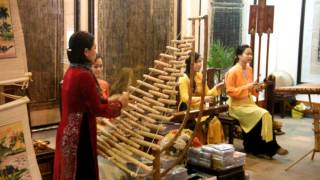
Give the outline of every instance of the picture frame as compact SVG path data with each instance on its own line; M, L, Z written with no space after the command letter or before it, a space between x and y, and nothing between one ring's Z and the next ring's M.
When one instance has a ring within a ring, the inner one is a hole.
M320 83L320 0L311 0L309 1L303 0L302 3L301 17L300 34L299 52L298 61L298 65L297 82L298 84L305 83Z
M28 97L22 97L20 98L5 104L0 104L0 179L41 179L40 171L37 162L35 152L33 146L29 124L29 118L27 108L27 103L30 101Z

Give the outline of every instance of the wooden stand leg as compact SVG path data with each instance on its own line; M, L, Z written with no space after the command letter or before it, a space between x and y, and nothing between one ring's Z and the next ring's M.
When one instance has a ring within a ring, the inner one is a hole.
M314 159L315 153L317 151L313 151L311 159L312 161Z
M311 153L313 152L313 156L315 152L314 149L310 151L299 159L292 164L290 166L285 169L285 171L287 171L292 167L302 160Z
M155 158L153 162L153 167L154 171L153 178L155 180L159 180L161 179L160 174L160 152L159 150L155 150L154 152L154 156Z

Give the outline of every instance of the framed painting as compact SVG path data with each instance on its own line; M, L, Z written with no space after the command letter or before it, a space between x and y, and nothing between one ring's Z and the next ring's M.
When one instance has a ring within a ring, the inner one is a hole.
M297 77L298 83L320 83L320 0L302 0L302 9L300 34L300 38L298 66L298 74L297 72L298 78Z
M10 85L13 83L19 83L28 80L30 73L28 73L25 44L24 39L22 28L20 21L19 10L16 0L0 0L0 85Z
M17 180L28 179L41 179L41 177L34 150L31 137L31 133L29 125L29 121L27 109L27 104L29 100L26 96L16 100L5 104L0 104L0 179L13 179Z
M1 0L0 3L0 50L0 59L7 58L12 58L16 57L15 46L14 36L13 29L12 21L11 17L10 4L9 0Z

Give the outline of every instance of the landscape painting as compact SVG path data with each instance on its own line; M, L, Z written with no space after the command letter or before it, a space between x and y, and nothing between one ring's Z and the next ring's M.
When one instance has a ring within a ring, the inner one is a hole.
M10 9L10 5L9 0L0 0L0 59L8 58L12 58L16 57L15 46L13 29L12 20Z
M0 126L0 180L13 180L32 179L31 174L28 168L30 167L26 150L26 146L24 136L23 130L23 126L22 122L16 122L14 123L8 124Z

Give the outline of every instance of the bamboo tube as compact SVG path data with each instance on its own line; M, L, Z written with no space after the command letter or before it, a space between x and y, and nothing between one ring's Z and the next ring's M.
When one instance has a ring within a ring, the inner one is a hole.
M142 105L144 104L137 103L137 104L139 107L144 109L148 111L156 114L160 114L160 112L148 106Z
M111 158L113 158L108 156L108 155L98 148L97 149L97 154L109 160Z
M144 74L143 77L149 80L159 83L164 83L164 81L162 80L149 75ZM149 95L148 97L150 97Z
M154 83L154 86L156 86L160 88L171 90L174 88L171 86L166 85L158 83Z
M151 170L152 172L152 167L146 165L134 158L114 148L112 148L112 151L125 158L134 164L140 167L146 171L150 172Z
M192 47L191 46L189 47L181 48L181 51L185 51L183 52L188 51L192 51Z
M126 162L128 161L119 156L115 154L115 153L108 149L104 147L101 143L102 142L97 142L98 148L111 157L112 157L116 159L120 162L124 164L128 163Z
M160 146L156 144L142 140L132 137L130 139L143 146L150 147L153 149L155 149L160 150Z
M146 127L141 125L134 121L130 119L127 119L126 122L123 123L127 123L131 124L131 125L136 127L137 128L145 131L150 132L150 129Z
M137 92L145 96L152 98L154 96L138 88L131 86L129 86L129 89L133 91Z
M187 43L186 44L182 44L178 45L178 48L182 49L180 48L186 48L191 47L191 45Z
M103 157L109 160L119 168L128 174L132 177L137 177L138 175L138 174L128 169L126 163L119 162L116 158L113 157L109 157L107 154L102 152L101 150L97 149L98 154L99 154Z
M154 68L148 68L150 72L151 72L164 75L168 75L168 73L164 71Z
M175 59L178 57L170 55L169 54L161 53L160 53L160 57L166 58L169 59Z
M115 132L113 132L112 135L113 135L122 141L128 144L129 144L134 147L139 148L140 148L140 145L134 142L127 138L122 136Z
M178 82L168 81L170 82L165 83L170 86L174 86L174 87L179 85L179 83Z
M165 128L163 125L158 124L154 124L147 122L143 122L143 124L147 127L151 129L162 131L166 129Z
M186 40L171 40L171 42L177 44L186 43Z
M114 128L114 132L115 131L121 135L124 136L126 136L126 134L121 130L117 128Z
M177 93L178 95L178 91L174 90L171 90L165 89L161 91L163 92L163 93L171 95L172 94L176 95Z
M180 51L180 49L175 47L170 46L166 46L166 49L169 50L176 51Z
M137 82L138 84L149 88L153 90L159 91L159 88L152 85L143 81L139 80L137 80Z
M188 56L180 56L178 59L178 61L182 61L183 62L190 57Z
M166 122L171 120L172 118L173 117L169 117L161 115L150 113L147 115L155 119L163 121L167 121Z
M164 70L168 72L175 73L179 73L180 71L180 70L173 68L169 68L165 67Z
M141 98L138 97L131 94L130 93L129 98L130 98L145 105L149 106L150 104L151 103L147 102Z
M116 143L111 140L107 138L103 138L102 140L102 138L98 141L100 141L100 143L104 144L105 142L103 141L105 141L113 147L115 147L119 150L123 152L128 154L128 155L132 156L134 154L130 151L129 151L121 146L117 143Z
M163 103L172 105L176 105L177 101L176 100L172 100L160 98L157 100Z
M102 135L104 135L106 137L113 139L114 141L118 142L118 139L108 132L104 130L98 126L97 128L98 128Z
M102 143L100 144L104 144L102 145L109 149L113 147L107 143L105 143L101 136L97 136L97 143L98 141Z
M163 94L163 93L151 90L147 91L151 94L154 94L152 95L157 96L163 98L168 98L170 97L166 94Z
M170 81L175 81L176 79L176 77L171 76L167 76L159 75L158 78L163 80Z
M188 39L184 41L186 41L186 43L191 43L195 41L194 39Z
M139 175L137 173L130 170L124 165L118 162L114 159L110 159L112 162L113 163L119 168L128 174L132 177L136 177Z
M183 51L181 52L175 52L174 55L177 56L188 56L190 52L188 51Z
M163 136L156 134L143 131L139 130L138 129L137 133L142 135L146 137L148 137L154 139L158 139L159 140L163 138Z
M131 103L128 103L128 107L129 107L141 113L142 113L146 112L142 109Z
M137 177L138 175L137 173L132 171L128 169L126 165L122 164L122 163L117 161L116 159L110 158L108 159L119 168L128 174L132 177Z
M128 145L124 143L121 143L119 144L125 147L129 150L135 154L150 160L152 161L154 160L154 156L151 155L140 150Z
M118 121L119 123L128 129L132 130L134 128L132 126L127 123L126 123L122 120Z
M143 99L149 102L158 106L164 106L164 104L155 100L151 98L145 97L143 97Z
M173 67L171 65L165 62L158 60L154 60L154 63L158 65L160 65L166 67Z
M176 60L170 60L169 63L175 65L176 64L180 64L178 65L182 64L186 64L185 63L184 61Z
M131 111L131 113L138 117L148 121L152 123L155 123L157 121L153 119L144 115L137 112Z
M167 113L174 113L175 111L176 110L164 107L158 106L153 106L154 109Z
M171 76L180 77L182 77L184 73L171 73Z
M130 134L131 135L136 137L140 139L144 139L144 137L129 129L122 125L117 127L121 128L123 131L124 131Z
M177 64L173 66L176 68L182 68L186 67L186 64L179 64L181 65Z
M121 110L121 113L125 115L131 119L136 121L139 119L135 117L126 111L125 110Z

